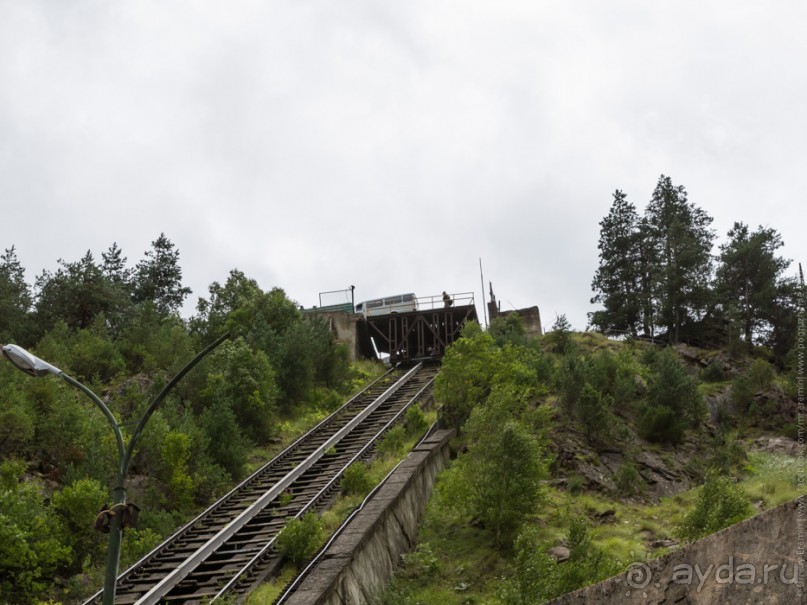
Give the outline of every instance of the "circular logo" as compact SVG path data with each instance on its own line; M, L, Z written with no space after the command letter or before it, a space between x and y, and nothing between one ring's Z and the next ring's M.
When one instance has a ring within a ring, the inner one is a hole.
M652 573L649 567L645 563L639 562L633 562L628 568L626 572L626 581L629 586L634 589L644 589L649 585L652 579Z

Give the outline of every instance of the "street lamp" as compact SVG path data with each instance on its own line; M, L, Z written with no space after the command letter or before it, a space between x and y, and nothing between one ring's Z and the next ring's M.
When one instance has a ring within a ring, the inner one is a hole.
M123 512L126 507L125 477L137 441L143 429L157 407L164 399L170 390L203 358L230 336L228 332L200 352L171 379L151 403L138 423L127 445L125 445L119 424L113 413L101 399L86 386L57 368L16 345L5 345L2 349L3 355L16 367L27 374L36 377L52 374L57 376L86 394L107 418L115 435L118 453L118 471L113 491L113 505L110 510L109 539L103 593L103 605L114 605L121 546Z

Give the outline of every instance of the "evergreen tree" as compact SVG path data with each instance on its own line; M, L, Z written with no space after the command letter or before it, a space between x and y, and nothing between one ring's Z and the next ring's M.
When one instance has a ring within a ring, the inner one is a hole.
M58 321L63 321L72 329L81 329L90 327L98 315L103 313L106 318L114 316L122 302L111 283L104 277L102 269L95 261L89 249L81 260L71 263L59 260L59 267L55 273L45 271L36 279L35 288L37 292L36 309L37 327L40 335L50 331Z
M102 253L103 263L101 267L102 274L107 283L112 301L111 308L105 313L113 335L117 338L124 326L131 319L133 308L132 298L133 292L133 270L126 266L127 259L123 256L122 251L114 242L107 252Z
M653 339L655 335L657 312L655 306L654 295L655 285L654 287L655 272L658 265L658 256L650 235L651 229L645 216L639 220L638 231L639 250L638 269L639 273L638 292L638 305L640 309L642 328L644 336Z
M182 287L182 270L179 264L179 251L175 249L174 245L162 232L156 240L152 242L152 249L145 252L145 258L137 264L135 276L134 299L137 304L148 301L152 302L160 313L167 314L177 313L182 305L184 300L191 292L190 288Z
M791 262L775 255L777 250L784 245L781 236L773 229L760 227L754 232L750 232L749 227L738 221L728 233L729 241L721 246L720 262L716 277L716 290L720 299L736 306L742 326L743 338L749 347L754 341L763 342L773 333L773 325L779 315L777 307L786 303L780 300L781 295L787 298L787 284L782 275Z
M132 274L132 270L126 267L127 258L122 256L122 250L114 242L107 252L102 253L103 264L102 267L102 273L107 280L114 284L123 288L127 288L131 286Z
M197 315L190 319L190 327L192 332L200 334L205 342L212 342L227 330L225 325L231 313L248 305L254 305L256 300L264 295L256 280L249 278L241 271L237 269L232 269L223 287L219 282L213 282L208 288L209 296L207 300L199 298L197 304Z
M687 322L701 320L710 301L710 280L712 272L712 262L711 251L714 234L709 227L713 219L688 200L684 186L673 186L671 178L661 175L645 213L646 225L644 236L649 258L658 262L651 274L654 301L658 312L658 324L666 328L669 342L677 342L682 328Z
M628 332L635 336L640 319L640 299L638 295L641 283L641 251L638 227L638 217L635 206L627 200L627 195L618 189L613 195L613 202L609 213L600 223L601 229L598 247L600 262L592 283L592 290L596 293L590 302L603 304L605 309L591 314L591 324L604 333L615 332L619 333Z
M703 396L699 393L697 380L688 374L686 369L672 349L665 349L656 357L646 403L641 411L638 426L641 436L651 441L676 444L681 442L687 427L696 427L706 412Z
M4 344L11 341L24 342L25 338L28 313L32 303L32 299L29 287L24 278L24 271L16 255L15 249L13 245L10 249L6 249L4 254L0 256L0 343Z

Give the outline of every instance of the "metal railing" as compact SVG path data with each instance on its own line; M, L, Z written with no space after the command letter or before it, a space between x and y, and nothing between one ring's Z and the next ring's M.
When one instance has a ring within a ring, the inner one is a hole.
M441 293L440 295L417 297L418 310L430 310L444 308L446 307L446 301ZM461 293L448 293L449 299L453 307L474 305L474 292L463 292Z

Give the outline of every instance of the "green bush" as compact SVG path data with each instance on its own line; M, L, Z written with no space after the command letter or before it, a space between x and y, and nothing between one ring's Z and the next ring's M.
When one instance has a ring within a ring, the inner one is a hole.
M463 328L461 337L448 348L443 358L440 372L434 381L434 396L440 407L441 422L447 427L460 428L470 416L472 410L486 399L495 378L502 368L502 349L497 347L491 335L482 331L477 322L467 322Z
M646 490L646 483L639 473L635 464L631 461L625 461L617 470L614 474L614 481L618 494L625 497L633 497L643 494Z
M565 314L557 316L550 332L545 337L548 341L553 352L563 355L571 351L573 347L572 334L572 326Z
M31 412L22 404L16 404L0 409L0 454L17 452L23 449L30 443L34 436L34 419Z
M529 514L535 510L542 497L541 481L547 476L546 457L542 448L534 436L516 421L504 421L499 417L494 417L488 422L481 422L477 430L482 432L447 473L445 488L447 499L457 511L477 520L492 533L495 544L500 547L510 543L515 532Z
M241 338L224 343L210 355L209 367L216 369L208 374L206 384L200 395L202 409L212 406L216 403L226 402L234 414L241 432L256 443L261 444L266 442L274 433L276 411L279 394L279 389L274 370L265 354L261 351L253 349Z
M102 485L97 481L85 478L75 482L54 493L52 503L53 508L60 518L66 531L64 543L70 546L73 552L74 564L80 565L87 558L96 563L101 562L104 558L106 541L105 536L94 530L94 524L96 515L104 503L109 501L109 495ZM79 566L73 571L81 571Z
M727 472L734 469L747 461L746 451L741 442L736 438L736 434L732 433L719 432L714 438L712 442L713 449L709 461L709 465L722 471Z
M405 414L405 422L406 430L409 436L413 436L422 435L428 427L428 420L419 405L412 405L407 410Z
M572 474L568 479L567 488L570 494L576 495L582 492L585 485L585 478L578 474Z
M758 417L760 413L755 404L755 394L771 386L775 378L775 373L771 364L761 359L755 359L744 372L736 376L732 382L731 399L735 409L741 416L750 415Z
M709 365L702 369L700 375L701 379L705 382L713 383L722 382L725 378L725 373L722 364L716 360L712 360Z
M612 412L613 400L610 395L603 395L590 384L585 384L577 405L577 415L578 421L582 426L587 438L592 444L599 445L605 443L611 437L614 421Z
M502 347L507 344L524 345L526 342L526 331L523 319L518 313L513 312L503 316L499 316L491 320L487 331L491 335L498 346Z
M416 546L414 550L403 555L402 558L405 565L405 571L406 575L425 580L435 577L439 571L439 561L428 543L422 542Z
M650 441L675 444L680 443L687 426L696 427L705 414L705 403L698 389L697 380L690 376L676 354L670 349L666 349L655 356L646 404L641 411L638 423L638 428L641 435Z
M594 583L618 573L621 565L607 557L603 551L593 544L586 521L578 516L570 519L570 527L566 539L571 555L566 562L559 564L545 553L551 545L538 541L536 529L530 528L522 530L514 544L515 556L513 576L505 581L499 595L503 605L532 605L543 602Z
M340 483L341 492L345 495L358 495L363 496L370 492L373 486L373 483L368 471L367 465L361 461L356 461L346 469Z
M342 403L343 399L341 395L336 391L330 388L320 386L313 389L309 397L310 403L315 409L331 413L338 408Z
M29 603L41 596L51 583L54 574L70 565L72 560L70 547L62 542L63 526L51 507L47 506L42 491L42 486L33 481L19 481L26 466L16 461L2 461L0 465L0 476L3 484L0 488L0 568L3 572L0 576L0 603Z
M640 435L648 441L673 444L677 444L682 441L686 426L681 417L672 409L662 406L647 405L642 410L637 425L637 429Z
M586 374L585 359L575 354L568 354L563 357L558 366L557 371L556 383L560 393L560 400L563 407L567 414L571 418L575 418L577 405L579 399L582 394L586 381Z
M751 515L753 510L747 496L739 486L735 484L731 477L721 475L719 471L713 469L708 472L705 482L698 495L694 509L687 514L679 530L679 535L688 540L696 540L738 522Z
M381 455L396 454L402 451L406 438L406 432L403 426L399 425L388 430L382 437L378 443L377 450Z
M160 534L149 528L136 529L127 527L125 537L122 544L121 561L120 567L123 569L128 568L154 549L161 543L163 539Z
M325 541L326 535L319 517L314 511L309 511L301 518L293 518L288 521L276 540L276 547L280 553L298 566L312 558Z

